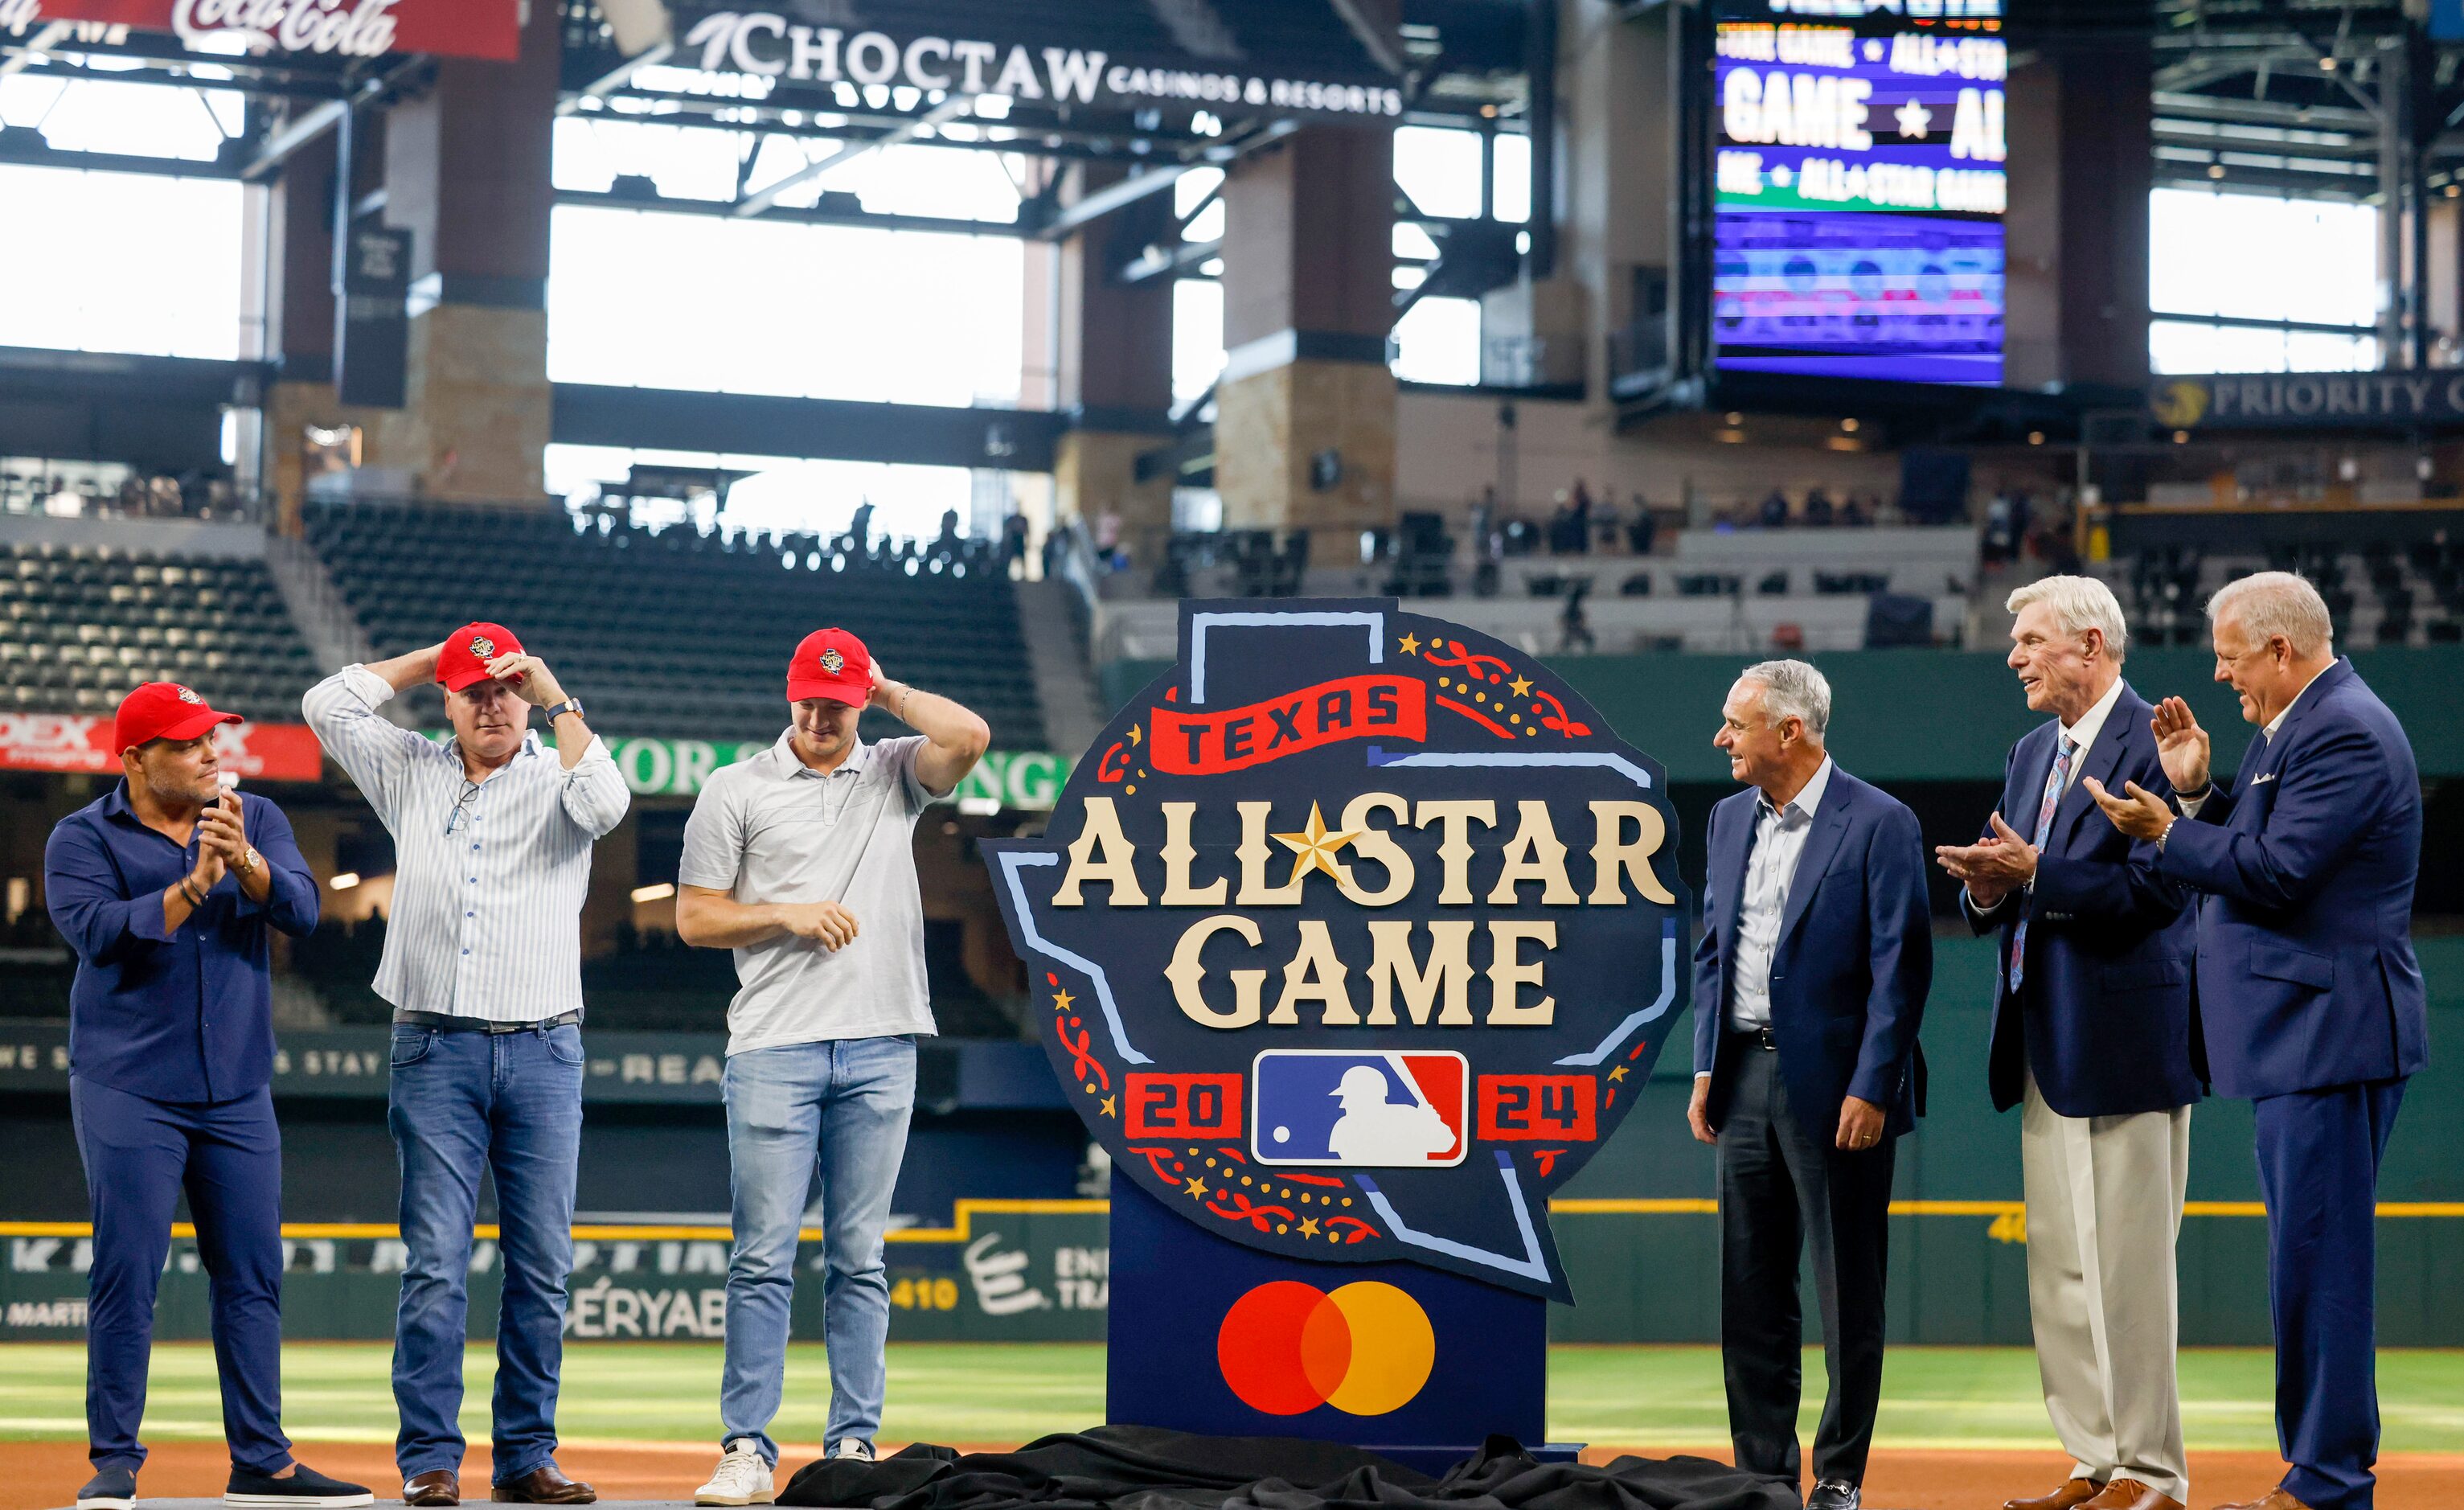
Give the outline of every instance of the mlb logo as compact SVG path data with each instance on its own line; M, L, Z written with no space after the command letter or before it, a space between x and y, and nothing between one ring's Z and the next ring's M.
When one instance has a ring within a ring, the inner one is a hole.
M1267 1050L1257 1055L1252 1067L1252 1155L1261 1165L1361 1167L1447 1167L1461 1164L1467 1154L1467 1063L1462 1053Z

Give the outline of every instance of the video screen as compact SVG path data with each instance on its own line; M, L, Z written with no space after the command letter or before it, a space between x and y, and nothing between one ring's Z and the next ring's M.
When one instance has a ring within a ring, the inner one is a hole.
M1999 0L1720 0L1716 32L1713 331L1721 369L1984 387L2001 383L2004 342L2005 81L2008 62Z

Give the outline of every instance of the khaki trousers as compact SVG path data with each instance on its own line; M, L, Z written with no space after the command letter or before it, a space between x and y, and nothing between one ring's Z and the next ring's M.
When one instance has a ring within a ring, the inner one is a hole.
M2175 1251L2187 1187L2189 1108L2087 1119L2060 1116L2045 1103L2031 1074L2024 1089L2022 1144L2031 1313L2048 1414L2064 1449L2077 1460L2074 1476L2101 1482L2125 1476L2187 1503L2187 1464L2176 1371L2178 1296Z

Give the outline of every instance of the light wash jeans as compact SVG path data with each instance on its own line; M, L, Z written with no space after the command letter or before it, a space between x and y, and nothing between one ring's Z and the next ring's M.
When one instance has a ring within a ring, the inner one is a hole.
M459 1425L467 1320L467 1281L482 1175L493 1175L496 1189L502 1277L493 1406L494 1480L508 1483L552 1461L576 1192L584 1056L578 1025L497 1034L394 1025L388 1118L401 1167L400 1231L407 1252L398 1307L393 1383L400 1422L396 1459L405 1478L436 1469L461 1469L466 1450Z
M773 1467L780 1453L766 1430L781 1406L799 1230L816 1170L821 1176L825 1239L824 1328L832 1386L825 1450L849 1437L869 1443L877 1432L885 1396L889 1294L884 1258L884 1232L905 1147L915 1088L916 1042L904 1035L808 1043L743 1052L728 1058L723 1084L731 1164L734 1251L728 1277L721 1441L751 1437Z

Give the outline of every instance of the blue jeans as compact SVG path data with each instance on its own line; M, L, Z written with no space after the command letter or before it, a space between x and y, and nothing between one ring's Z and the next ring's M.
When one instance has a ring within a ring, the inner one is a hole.
M730 1152L734 1252L729 1272L721 1408L723 1441L750 1437L774 1467L779 1450L765 1430L781 1408L799 1230L817 1167L821 1175L825 1252L824 1329L833 1387L825 1450L848 1437L870 1442L878 1429L885 1395L889 1291L884 1261L884 1234L913 1108L917 1047L909 1035L810 1043L747 1051L728 1058L723 1084Z
M280 1425L280 1137L268 1090L211 1103L165 1103L71 1076L72 1120L86 1171L95 1226L89 1284L87 1408L91 1458L97 1468L139 1469L146 1454L137 1436L145 1403L151 1334L177 1199L186 1189L204 1264L210 1277L211 1335L217 1365L227 1439L233 1465L262 1474L279 1473L292 1459Z
M502 1283L494 1403L494 1478L501 1483L551 1462L557 1443L554 1425L572 1241L584 1056L578 1026L499 1034L397 1025L393 1030L388 1120L402 1169L401 1233L408 1252L398 1309L392 1382L400 1418L396 1458L405 1477L438 1469L460 1470L466 1447L457 1421L462 1397L468 1276L481 1176L493 1173L497 1196Z

